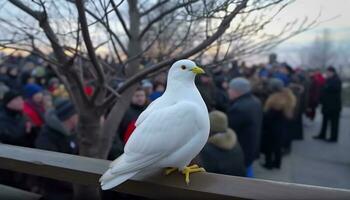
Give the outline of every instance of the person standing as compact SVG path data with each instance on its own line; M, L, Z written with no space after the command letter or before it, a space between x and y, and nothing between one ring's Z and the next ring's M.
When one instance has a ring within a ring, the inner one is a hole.
M73 104L68 100L61 100L55 105L55 110L51 110L46 113L45 118L45 124L41 130L35 142L35 147L39 149L64 153L69 154L78 154L78 148L75 131L78 121L78 115L75 109ZM67 182L59 181L47 178L42 178L39 182L43 192L44 199L56 200L67 199L73 199L73 185Z
M24 94L25 98L24 109L23 111L25 116L28 118L32 126L31 131L28 135L27 133L27 139L29 143L29 147L34 147L34 143L36 138L39 133L41 128L45 122L44 117L45 113L44 100L43 91L42 87L36 84L27 84L24 88Z
M262 121L262 108L261 103L251 92L251 84L247 79L243 78L236 78L231 80L229 84L228 94L231 102L228 111L229 127L233 129L236 132L238 140L243 150L245 161L245 166L247 169L247 177L253 177L252 163L258 156L259 152L260 136Z
M264 110L262 138L262 150L265 155L266 162L263 166L268 169L277 168L279 169L281 167L282 157L282 150L284 139L289 137L285 134L289 134L288 127L289 120L293 117L294 112L296 104L296 99L290 88L284 87L284 83L280 80L273 77L269 82L269 89L271 93L267 99L264 106Z
M210 133L208 141L198 156L196 161L202 166L209 172L237 176L246 176L246 171L244 163L244 157L243 152L239 143L237 140L237 137L234 131L228 127L228 120L226 114L220 111L213 111L209 114L210 122Z
M308 101L308 107L306 111L306 115L309 119L313 121L316 115L316 109L318 106L320 102L320 100L321 92L326 80L325 79L321 73L317 70L314 73L313 71L310 77L311 77L311 83Z
M146 92L143 88L139 87L141 88L137 88L132 97L130 106L129 108L124 115L121 122L117 132L116 136L113 141L111 149L109 153L108 158L109 160L113 160L123 153L123 147L126 143L136 127L135 124L137 119L142 112L146 109L147 105L147 99Z
M24 88L24 94L26 98L24 106L24 111L25 115L29 118L32 123L34 127L41 128L41 127L44 123L44 119L45 111L43 101L43 88L40 86L36 84L27 84Z
M2 102L0 113L0 143L21 146L27 146L26 134L30 131L30 127L23 115L23 111L24 101L21 95L18 91L11 90L6 92L1 102ZM0 184L3 184L20 188L26 189L25 178L23 174L7 170L0 169Z
M329 121L331 125L331 137L326 141L333 142L337 142L338 138L339 120L342 106L341 97L342 83L334 67L331 66L327 69L326 74L326 82L322 89L321 94L320 100L322 107L322 112L323 118L321 130L319 135L313 138L318 139L326 140L326 134Z
M13 90L9 90L11 91L6 92L2 101L2 107L0 113L0 143L22 146L26 146L26 138L25 140L26 134L31 130L23 115L24 100L19 92Z

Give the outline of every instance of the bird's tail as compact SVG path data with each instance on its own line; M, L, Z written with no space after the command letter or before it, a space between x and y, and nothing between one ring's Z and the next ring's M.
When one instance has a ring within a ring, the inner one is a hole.
M135 171L123 174L120 174L116 176L111 173L111 169L108 169L103 175L100 179L99 182L100 180L102 190L107 190L115 187L124 182L132 177L139 172L137 171Z

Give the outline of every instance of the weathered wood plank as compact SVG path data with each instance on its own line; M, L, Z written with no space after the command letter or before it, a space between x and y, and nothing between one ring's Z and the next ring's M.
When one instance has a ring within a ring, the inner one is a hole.
M209 173L198 173L191 175L191 182L188 187L184 182L183 176L176 173L169 176L164 176L161 174L157 174L143 181L137 180L130 180L119 186L115 190L121 192L158 199L260 199L350 199L350 190L339 189L297 184L279 182L247 178L221 175ZM60 153L0 144L0 168L36 175L82 184L99 186L98 179L108 167L109 161L64 154Z

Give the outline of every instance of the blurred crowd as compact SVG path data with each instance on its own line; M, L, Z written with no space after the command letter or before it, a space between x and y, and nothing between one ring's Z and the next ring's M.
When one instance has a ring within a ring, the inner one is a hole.
M195 158L195 162L201 165L209 172L240 176L254 177L252 163L259 158L264 161L262 165L267 169L281 168L283 155L288 154L291 150L293 140L303 140L303 115L314 121L318 105L322 105L323 122L319 134L314 138L333 142L337 141L339 119L341 108L341 82L334 67L329 67L323 71L317 69L309 70L293 68L286 63L278 63L275 55L271 55L268 63L250 66L243 63L234 62L223 65L216 65L206 68L206 74L197 77L196 84L207 106L209 113L211 128L208 142L200 154ZM77 154L79 149L76 139L75 131L78 121L78 115L63 84L47 64L34 57L22 57L10 56L0 67L0 143L36 148L71 154ZM153 101L160 97L166 89L166 73L162 72L151 79L143 80L133 95L129 109L125 113L115 137L108 159L115 159L121 154L123 148L135 128L135 122L139 115ZM73 194L72 185L64 182L0 170L0 183L32 191L41 194L47 199L71 199ZM92 94L94 88L87 84L85 91L88 96ZM327 129L329 123L331 130L328 138Z
M259 159L262 166L268 170L281 168L283 155L290 154L293 140L303 140L303 118L315 119L317 108L322 105L323 120L319 135L314 136L314 138L336 143L338 136L339 118L341 110L341 95L342 83L334 67L330 66L323 70L318 69L306 70L292 67L286 63L279 63L275 54L271 54L268 63L250 66L246 66L245 62L239 63L233 62L226 66L216 65L206 68L206 74L198 76L196 80L196 85L206 104L209 112L211 127L210 137L207 144L195 160L210 172L239 176L254 177L252 165L255 160ZM166 73L162 73L151 79L143 80L132 98L131 104L123 119L115 139L125 144L135 128L135 122L142 111L153 101L162 95L166 88ZM114 159L123 152L114 144L108 159ZM331 130L327 135L327 128L330 123Z

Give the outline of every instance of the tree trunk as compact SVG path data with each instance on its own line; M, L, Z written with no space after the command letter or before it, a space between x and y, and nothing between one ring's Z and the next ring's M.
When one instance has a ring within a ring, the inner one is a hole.
M94 112L89 111L79 115L78 130L79 154L79 155L84 156L98 158L102 158L102 154L99 154L99 149L100 145L98 144L99 140L99 135L101 134L101 130L100 115ZM79 185L74 185L74 198L78 200L90 199L93 200L100 200L100 191L99 187Z
M106 158L110 149L114 137L124 114L128 108L133 94L138 85L135 85L126 90L113 108L110 114L104 124L103 132L101 134L100 116L90 112L86 115L81 115L78 131L79 135L80 155L98 158ZM128 47L128 57L132 58L139 55L141 51L141 38L139 37L140 31L140 15L138 7L138 0L128 0L129 7L130 27L130 35ZM99 189L92 187L80 186L76 186L75 191L77 195L77 199L99 199ZM126 74L129 78L131 76L140 70L140 58L137 58L129 63L126 69ZM120 148L122 148L121 140L120 142ZM88 193L88 196L84 195Z
M105 159L107 156L109 151L116 132L118 128L124 114L129 107L130 101L134 92L138 85L135 85L123 92L121 97L113 107L107 119L104 124L103 133L100 139L101 139L100 145L102 145L100 149L100 153ZM141 38L139 37L140 33L140 15L138 7L138 0L128 0L129 10L129 22L130 30L129 28L130 36L128 46L128 57L131 58L135 57L139 55L141 51ZM127 78L133 75L140 70L140 58L136 58L138 59L134 59L127 65L126 72ZM120 151L123 147L122 142L118 140Z
M114 138L120 123L125 113L129 107L131 99L135 89L136 89L136 85L126 90L122 95L122 96L113 107L106 120L105 121L100 139L101 140L99 143L100 147L99 150L100 150L99 154L102 155L102 158L107 158L110 149L113 141L115 139L117 140L116 143L117 146L119 151L122 152L123 150L123 145L121 140L117 137Z

